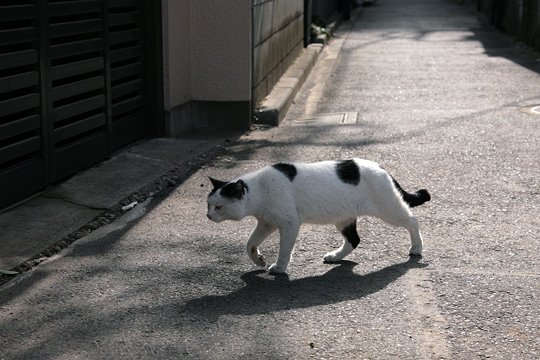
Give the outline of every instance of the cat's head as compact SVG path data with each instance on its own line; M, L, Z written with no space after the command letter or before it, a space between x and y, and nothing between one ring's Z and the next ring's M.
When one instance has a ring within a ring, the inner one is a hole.
M208 196L208 210L207 217L214 222L220 222L224 220L240 220L246 216L246 195L248 188L243 180L239 180L231 182L225 182L208 177L214 187Z

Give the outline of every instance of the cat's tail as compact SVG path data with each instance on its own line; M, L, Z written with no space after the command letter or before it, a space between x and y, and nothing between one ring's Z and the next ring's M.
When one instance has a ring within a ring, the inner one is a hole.
M431 200L431 196L427 189L423 189L419 190L413 193L410 193L404 190L392 176L392 178L394 185L401 195L403 199L410 207L414 207L419 206L426 202Z

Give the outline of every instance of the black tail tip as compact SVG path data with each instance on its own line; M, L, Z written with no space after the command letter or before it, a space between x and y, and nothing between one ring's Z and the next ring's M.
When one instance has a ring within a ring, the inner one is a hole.
M417 196L417 198L423 202L426 202L431 200L431 195L427 189L421 189L416 192Z

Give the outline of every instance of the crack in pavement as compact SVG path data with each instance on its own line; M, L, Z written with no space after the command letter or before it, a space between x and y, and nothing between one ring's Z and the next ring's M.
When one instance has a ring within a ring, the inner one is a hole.
M446 329L448 329L448 324L446 320L439 310L437 303L437 297L432 287L433 282L429 279L429 273L420 269L411 269L405 277L408 290L410 294L410 299L412 311L410 312L417 314L418 322L420 326L417 330L419 336L422 340L418 350L421 359L429 360L432 359L451 359L452 355L451 346L446 335Z

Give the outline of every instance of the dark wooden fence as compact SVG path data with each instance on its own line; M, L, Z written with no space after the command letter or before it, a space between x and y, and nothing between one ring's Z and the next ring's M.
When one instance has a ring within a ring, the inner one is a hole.
M106 158L116 149L148 134L149 86L144 86L149 68L145 50L148 33L147 16L150 12L143 0L76 0L72 1L6 0L0 2L0 209L32 194L50 184L65 178Z

